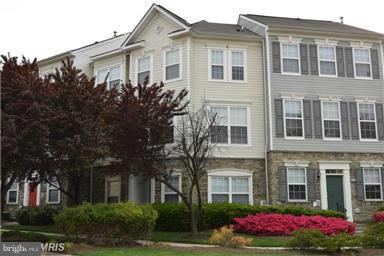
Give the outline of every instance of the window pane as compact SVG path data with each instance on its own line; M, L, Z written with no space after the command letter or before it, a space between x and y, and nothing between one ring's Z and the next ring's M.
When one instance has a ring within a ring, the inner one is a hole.
M226 126L212 126L212 133L211 142L214 143L221 143L225 144L228 143L228 127Z
M371 120L371 121L375 120L375 115L374 104L370 104L360 103L359 106L359 114L360 120Z
M214 65L223 65L224 63L224 54L223 50L212 50L211 53L211 64Z
M368 63L370 62L369 51L368 49L354 49L354 54L355 62L364 62Z
M230 108L230 124L236 126L247 126L247 109L245 108Z
M150 71L146 71L148 72L142 72L138 74L138 82L139 84L143 84L143 83L148 75L148 79L150 79Z
M285 117L290 118L302 118L301 107L301 103L300 101L286 100L285 103Z
M370 64L365 64L357 63L356 66L356 76L361 77L371 77Z
M168 180L171 184L173 186L176 188L179 188L179 176L175 175L172 175ZM164 191L167 192L176 193L166 185L164 185Z
M166 52L166 66L177 64L179 64L179 49L177 49L170 51Z
M360 122L360 126L361 136L362 139L376 139L376 131L375 122Z
M231 126L231 144L247 144L247 127L239 126Z
M104 70L99 70L97 73L97 84L99 84L104 83L106 78L108 74L108 69L102 69Z
M325 120L324 123L324 133L325 137L330 138L340 138L340 126L339 121L331 121Z
M121 70L120 66L116 67L110 69L109 79L112 80L117 80L121 79Z
M224 73L223 68L225 67L221 66L213 65L212 68L212 79L217 79L221 80L224 79Z
M299 61L296 59L283 59L283 72L294 73L299 73Z
M323 118L326 119L334 119L338 120L339 118L339 107L337 102L324 102L322 103L323 109Z
M226 126L228 122L228 117L227 108L225 107L212 107L211 110L213 115L216 115L215 124L220 125L224 125Z
M120 90L120 85L121 83L119 78L118 80L114 80L109 82L109 88L107 89L117 88L115 89Z
M243 193L248 193L249 191L249 178L247 177L233 177L232 180L232 192L238 193L245 192Z
M303 120L293 119L286 119L286 136L295 137L301 137L303 136L302 121Z
M249 195L247 194L245 195L232 195L232 203L238 203L245 204L249 204Z
M229 178L227 177L223 177L213 176L211 177L212 187L212 192L229 192Z
M380 168L364 168L364 182L367 183L381 183L380 176Z
M11 203L16 203L17 201L17 191L9 191L8 194L8 202Z
M282 44L282 56L285 58L299 58L299 54L298 45L292 44Z
M305 178L305 168L303 167L289 167L287 168L288 176L288 183L301 183L305 184L306 183Z
M216 203L229 202L229 195L225 194L212 194L212 203Z
M171 203L175 203L179 202L179 199L177 194L165 194L164 197L164 201L167 202Z
M51 189L49 190L49 194L48 201L51 202L58 202L59 198L59 190L57 189Z
M335 62L324 61L320 61L320 73L323 75L335 75L336 73L336 71Z
M240 81L244 80L244 67L232 67L232 80L242 80Z
M120 181L116 180L109 180L111 181L107 181L107 196L119 196L120 188Z
M305 185L289 185L289 199L292 200L306 200L306 196Z
M335 54L334 47L319 46L319 58L322 60L330 60L334 61L335 59Z
M381 199L381 192L380 185L365 185L366 199Z
M243 66L244 64L244 53L242 52L234 52L236 51L232 52L232 65L235 66Z
M174 64L176 65L167 66L166 69L166 80L176 79L179 78L179 66L180 68L179 64Z
M139 73L145 71L149 71L150 69L150 58L149 56L147 57L143 57L145 58L138 59L138 71Z

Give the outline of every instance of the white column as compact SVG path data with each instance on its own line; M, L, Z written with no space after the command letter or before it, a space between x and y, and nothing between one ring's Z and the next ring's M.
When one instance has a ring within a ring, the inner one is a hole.
M350 170L348 169L344 169L343 172L343 184L345 208L346 208L346 214L347 220L352 222L353 221L352 204L351 190L350 175Z
M37 189L36 193L37 191L36 200L36 206L39 206L40 205L40 201L41 187L41 181L37 186L36 190ZM47 194L46 192L46 196L47 198Z
M326 170L324 169L320 169L320 180L321 204L321 208L326 210L327 209L328 209L327 193L326 178Z
M24 182L24 190L23 205L25 207L29 205L29 183L27 179L25 179Z

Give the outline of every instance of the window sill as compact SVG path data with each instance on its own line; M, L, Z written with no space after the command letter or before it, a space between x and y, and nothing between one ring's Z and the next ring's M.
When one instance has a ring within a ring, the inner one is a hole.
M375 80L371 77L354 77L355 79L362 80Z
M306 200L287 200L288 203L307 203L310 201Z
M216 144L216 146L220 147L239 148L247 148L251 147L251 144Z
M330 141L332 142L333 141L343 141L343 139L341 138L323 138L323 141L327 141L325 142Z
M281 72L282 75L293 76L301 76L301 74L299 73L295 73Z
M365 199L366 202L381 202L384 200L382 199Z
M222 83L240 84L248 84L248 82L247 81L237 80L224 80L212 79L208 79L209 82Z
M378 139L360 139L360 142L372 142L370 143L374 142L378 142Z
M169 80L165 80L165 78L163 83L165 84L175 82L180 81L183 79L181 77L179 78Z
M18 202L12 203L7 202L6 205L18 205Z
M303 137L286 137L283 139L290 140L305 140L305 138Z
M55 204L60 204L60 201L56 202L46 202L46 204L54 205Z
M317 76L321 77L330 78L338 78L338 76L336 75L324 75L320 74Z

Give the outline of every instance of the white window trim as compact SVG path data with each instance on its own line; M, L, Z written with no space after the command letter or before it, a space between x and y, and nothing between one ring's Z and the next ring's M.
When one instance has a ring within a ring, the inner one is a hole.
M237 83L247 83L247 52L243 49L229 49L228 52L228 73L228 79L230 82ZM243 54L243 64L242 66L234 65L237 67L243 67L244 79L245 80L233 80L232 77L232 66L233 68L232 61L232 53L234 52L242 52Z
M353 62L354 72L354 78L356 79L369 80L373 80L372 68L371 55L371 50L370 48L362 47L355 47L353 48L352 49ZM356 74L356 64L369 64L370 68L370 77L366 77L358 76ZM355 55L354 51L356 50L354 49L359 49L368 50L369 60L369 62L356 62Z
M287 174L286 172L287 178L287 194L288 202L308 202L308 188L307 171L307 166L286 166ZM304 168L304 172L305 178L304 176L305 182L303 183L290 183L289 180L288 168L292 168L297 167ZM304 185L305 187L305 199L300 200L298 199L290 199L289 196L289 185Z
M376 104L375 104L371 102L357 102L357 107L358 121L359 137L360 141L367 142L378 142L378 136L377 125L376 108ZM375 124L375 128L376 138L374 139L366 139L361 137L361 125L360 127L361 122L374 122ZM372 104L374 107L374 116L375 120L374 121L370 120L365 120L361 121L360 118L360 104Z
M104 186L105 194L105 203L108 203L108 181L118 181L120 185L119 185L118 202L121 202L121 176L109 176L111 177L106 177L105 180L105 188Z
M153 55L151 54L145 54L147 55L143 55L136 58L135 65L135 72L136 86L138 83L138 64L139 60L145 58L149 57L150 59L150 68L149 70L141 71L142 72L140 73L149 71L150 75L149 76L149 84L152 84L153 82Z
M61 191L57 188L48 183L46 183L46 204L59 204L61 200ZM49 201L49 196L50 190L58 190L58 200L56 201Z
M317 45L317 49L318 63L319 76L322 77L329 77L333 78L338 77L337 62L336 50L336 46L332 45ZM332 62L336 63L335 64L335 75L323 74L321 74L321 61ZM334 61L321 59L320 56L320 47L324 47L333 48L334 56L335 57Z
M13 182L17 184L16 189L11 189L11 188L7 191L6 198L6 204L13 205L14 205L18 204L19 192L19 182L17 182L16 180ZM9 192L12 191L16 191L16 202L9 202Z
M281 74L286 75L300 76L301 74L301 68L300 51L300 45L299 43L287 42L281 42L280 45L280 50L281 56L280 60L281 70ZM283 59L289 59L298 60L298 72L284 72L283 61ZM298 52L298 56L297 58L287 57L283 57L283 45L293 45L297 46Z
M328 141L342 141L343 139L342 134L341 119L341 115L340 102L338 101L321 101L321 109L322 127L322 132L323 140ZM339 123L340 137L329 137L331 138L325 137L325 127L324 125L325 121L338 121ZM324 111L323 103L337 103L338 105L338 119L326 119L324 118L323 109Z
M165 195L168 194L173 194L171 195L177 194L177 193L173 191L171 192L165 192L165 186L167 186L163 183L161 183L161 202L164 203L165 203ZM176 171L170 176L177 176L178 178L178 188L181 193L182 191L182 175L180 171ZM178 202L181 202L182 199L181 196L178 195Z
M232 177L241 177L248 178L248 182L249 190L248 192L249 198L249 205L253 205L253 172L248 170L236 169L219 169L215 170L211 170L207 171L208 179L208 203L212 203L212 194L228 194L229 196L229 203L233 202L232 201L232 194L240 194L244 195L248 193L233 193L232 192ZM212 176L225 177L229 177L229 192L212 193Z
M228 129L228 143L217 143L215 144L219 147L249 147L252 145L251 142L251 128L250 121L251 123L250 116L250 108L249 106L239 105L212 105L207 108L210 112L212 107L219 107L226 108L227 110L227 123L226 125ZM231 135L230 124L231 126L230 119L230 109L233 108L246 108L247 114L247 144L232 144L231 141Z
M163 52L163 79L164 83L168 83L177 81L182 80L182 47L180 46L181 47L176 47L165 49ZM166 80L166 67L167 69L166 60L166 54L171 51L175 51L173 50L178 50L179 52L179 77L177 78Z
M364 197L365 201L373 201L371 202L379 201L383 201L383 188L382 179L381 174L382 176L381 168L375 167L363 167L363 173L364 191ZM365 169L368 168L375 168L379 169L379 176L380 182L378 183L366 183L365 178ZM366 196L366 185L377 185L379 184L380 186L380 192L381 198L379 199L367 199Z
M284 97L283 102L283 113L284 125L283 123L284 129L284 138L290 140L305 140L304 122L303 105L303 100L301 99L285 99ZM285 102L288 101L300 101L301 107L301 118L287 118L290 119L302 120L302 136L287 136L286 133L286 123L285 106Z
M110 70L113 68L120 67L120 84L124 83L125 79L125 76L123 68L124 65L121 62L120 64L116 64L108 66L98 68L94 71L94 75L96 78L96 79L95 83L98 84L98 72L102 70L108 70L108 75L106 83L107 83L107 89L109 89L110 76Z
M244 84L248 83L247 80L247 51L246 49L234 48L229 48L229 49L221 47L208 47L208 81L212 82L227 83L233 83ZM244 80L232 80L232 51L239 52L243 52L244 56ZM223 51L223 79L213 79L212 76L212 71L211 52L214 50Z

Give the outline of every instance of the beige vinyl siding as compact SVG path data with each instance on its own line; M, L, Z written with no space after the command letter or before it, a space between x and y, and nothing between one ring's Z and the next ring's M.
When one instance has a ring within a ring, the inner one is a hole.
M181 67L182 71L181 73L182 79L177 81L166 83L166 88L172 90L180 90L186 87L186 81L187 73L186 69L187 65L187 39L183 38L175 40L170 39L168 36L169 33L180 29L180 27L166 17L158 13L157 13L148 24L147 26L137 40L137 42L143 41L144 48L132 51L130 54L130 78L133 84L137 84L137 75L136 77L137 69L137 59L145 55L152 55L153 60L152 81L153 82L159 83L164 80L164 67L163 62L164 50L173 47L181 47L182 60Z
M45 75L56 72L55 71L57 67L59 70L62 65L62 61L56 61L45 65L39 66L39 74L42 75L42 74Z
M215 152L216 156L221 157L250 158L264 158L264 146L265 142L264 131L264 102L263 95L264 91L263 84L262 51L262 46L261 42L251 41L247 42L241 41L228 41L222 40L200 39L196 38L192 40L191 61L191 89L193 93L191 99L193 106L201 106L205 100L209 104L233 106L248 106L250 109L250 122L251 132L250 145L222 146ZM208 48L213 47L240 49L245 49L247 57L247 83L225 82L208 81Z

